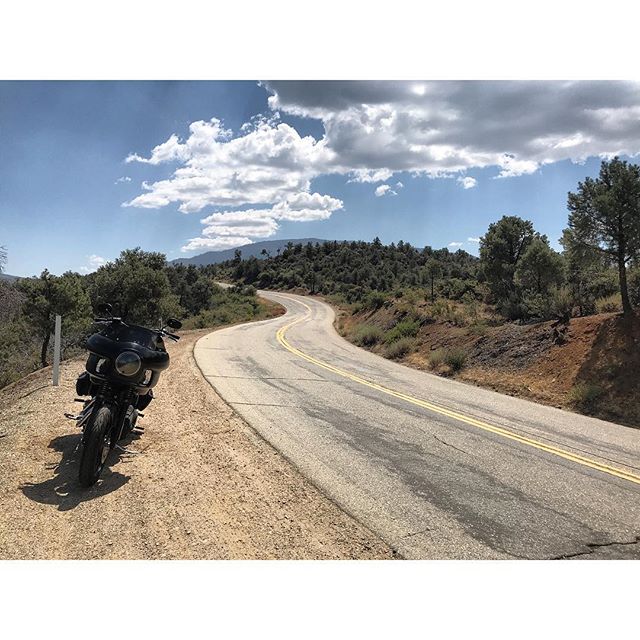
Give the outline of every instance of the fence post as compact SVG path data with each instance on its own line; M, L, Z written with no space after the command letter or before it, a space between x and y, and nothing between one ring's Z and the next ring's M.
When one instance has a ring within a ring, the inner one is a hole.
M61 316L56 314L55 319L54 348L53 361L53 386L59 386L59 372L61 353Z

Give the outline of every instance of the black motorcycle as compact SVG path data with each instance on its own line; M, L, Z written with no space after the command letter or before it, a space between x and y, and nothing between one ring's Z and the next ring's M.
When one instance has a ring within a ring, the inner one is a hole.
M78 402L84 402L83 410L77 415L65 414L76 421L82 430L79 482L84 487L89 487L98 480L110 452L118 443L134 431L141 432L136 422L153 398L152 388L157 384L161 372L169 366L169 355L165 348L163 338L178 341L180 337L167 331L164 326L156 330L125 323L122 318L113 316L111 304L103 304L97 310L106 317L94 318L97 324L103 325L100 331L90 336L85 343L89 353L85 370L76 380L76 391L79 396L90 396L88 400L76 398ZM181 322L170 318L165 326L175 330L182 328Z

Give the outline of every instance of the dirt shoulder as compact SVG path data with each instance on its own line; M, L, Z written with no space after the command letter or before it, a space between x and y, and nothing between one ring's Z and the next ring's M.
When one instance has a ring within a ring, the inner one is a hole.
M55 388L50 385L50 369L39 371L0 392L0 559L383 559L393 557L390 549L377 537L334 505L268 444L263 441L225 404L201 375L191 353L197 339L211 330L184 331L181 342L168 345L173 362L156 387L156 397L139 423L146 428L144 435L126 446L139 454L113 452L102 480L93 489L80 489L76 482L79 431L62 413L78 411L79 404L73 402L75 378L83 368L84 359L65 361L61 368L61 387Z

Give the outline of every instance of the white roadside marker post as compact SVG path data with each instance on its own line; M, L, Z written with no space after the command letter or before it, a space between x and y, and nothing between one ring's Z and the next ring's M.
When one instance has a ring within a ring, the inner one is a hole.
M53 361L53 386L59 386L59 372L61 353L61 316L56 314L55 319L54 348Z

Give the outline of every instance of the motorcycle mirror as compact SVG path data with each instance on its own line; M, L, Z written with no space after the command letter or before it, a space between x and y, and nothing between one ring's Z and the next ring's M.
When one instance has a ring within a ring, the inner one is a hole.
M108 303L101 303L97 305L97 309L98 313L104 316L112 316L112 305Z
M182 327L182 323L178 320L173 318L171 318L167 320L167 326L168 326L173 329L176 330L180 329Z

